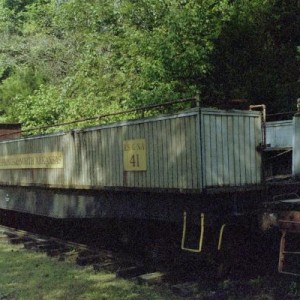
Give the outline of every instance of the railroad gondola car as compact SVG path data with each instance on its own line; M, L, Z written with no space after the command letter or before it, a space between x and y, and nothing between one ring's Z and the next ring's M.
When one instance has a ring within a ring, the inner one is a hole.
M92 219L103 221L113 220L120 224L131 223L132 232L141 232L142 224L159 224L155 232L180 233L178 240L182 249L192 252L201 252L205 250L208 243L220 251L228 227L253 227L253 220L257 219L256 213L273 195L286 189L286 183L276 184L271 181L266 181L266 176L274 176L286 169L285 162L278 168L279 159L272 160L274 155L282 158L284 151L291 151L294 141L287 132L294 134L297 122L270 123L265 128L265 116L260 111L246 110L224 110L195 107L177 113L114 123L50 134L16 138L0 142L0 208L4 210L62 219ZM294 151L294 171L298 172L298 153ZM297 181L293 182L292 188L298 189ZM291 170L291 158L287 158ZM199 230L195 235L193 228Z
M250 110L224 110L195 107L178 113L115 123L51 134L20 138L0 142L0 206L2 210L15 211L54 218L73 219L87 219L127 221L137 224L153 222L167 227L171 231L180 228L181 237L180 245L183 250L194 252L202 252L205 248L207 232L214 232L214 238L210 240L217 248L221 248L225 228L232 225L241 226L249 221L262 202L266 200L266 192L264 156L266 145L264 125L261 112ZM200 230L197 235L189 233L188 228L191 224ZM196 237L197 245L190 246L189 236Z

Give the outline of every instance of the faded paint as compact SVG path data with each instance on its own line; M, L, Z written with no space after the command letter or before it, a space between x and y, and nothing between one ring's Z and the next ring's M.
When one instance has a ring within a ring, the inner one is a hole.
M266 125L266 142L268 146L269 147L279 149L292 147L293 141L293 133L294 129L293 122L292 120L289 120L285 121L279 121L267 122Z
M63 168L28 168L0 170L0 184L5 185L43 186L63 188L94 189L112 189L133 188L149 190L172 190L202 192L203 188L230 186L254 185L261 183L261 155L256 149L261 141L261 121L259 112L239 111L222 111L214 109L203 109L195 108L181 113L138 120L121 122L65 133L19 139L11 141L0 142L0 156L15 156L30 155L34 153L64 153ZM139 154L139 163L143 163L140 172L132 172L126 163L136 154Z
M124 171L145 171L147 170L146 159L146 143L145 139L137 139L133 140L127 140L123 141L123 155Z
M35 169L44 168L48 169L57 168L63 168L63 152L52 152L50 153L37 153L23 154L4 156L0 156L0 169Z

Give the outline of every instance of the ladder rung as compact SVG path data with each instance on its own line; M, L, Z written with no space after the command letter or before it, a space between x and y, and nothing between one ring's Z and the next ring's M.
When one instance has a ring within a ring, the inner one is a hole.
M286 251L282 251L283 254L289 254L300 255L300 252L296 252Z
M281 221L281 223L285 223L298 224L300 225L300 222L288 220L278 220L279 224Z
M299 273L295 273L283 271L279 271L279 273L284 274L296 276L300 276L300 274Z

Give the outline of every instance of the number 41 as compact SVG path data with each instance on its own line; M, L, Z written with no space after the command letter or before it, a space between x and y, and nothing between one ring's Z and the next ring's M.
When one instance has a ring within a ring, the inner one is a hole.
M140 166L139 159L139 154L133 154L130 159L130 164L134 167L138 167Z

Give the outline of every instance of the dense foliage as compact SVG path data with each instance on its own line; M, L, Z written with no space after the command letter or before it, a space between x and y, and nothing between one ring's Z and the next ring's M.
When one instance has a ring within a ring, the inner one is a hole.
M86 1L72 0L0 0L0 111L3 121L18 121L28 127L52 124L143 105L166 102L172 99L190 97L200 93L202 105L227 107L232 99L248 99L252 103L266 103L271 111L291 110L300 94L299 80L300 68L300 1L276 0L200 0L90 0Z

